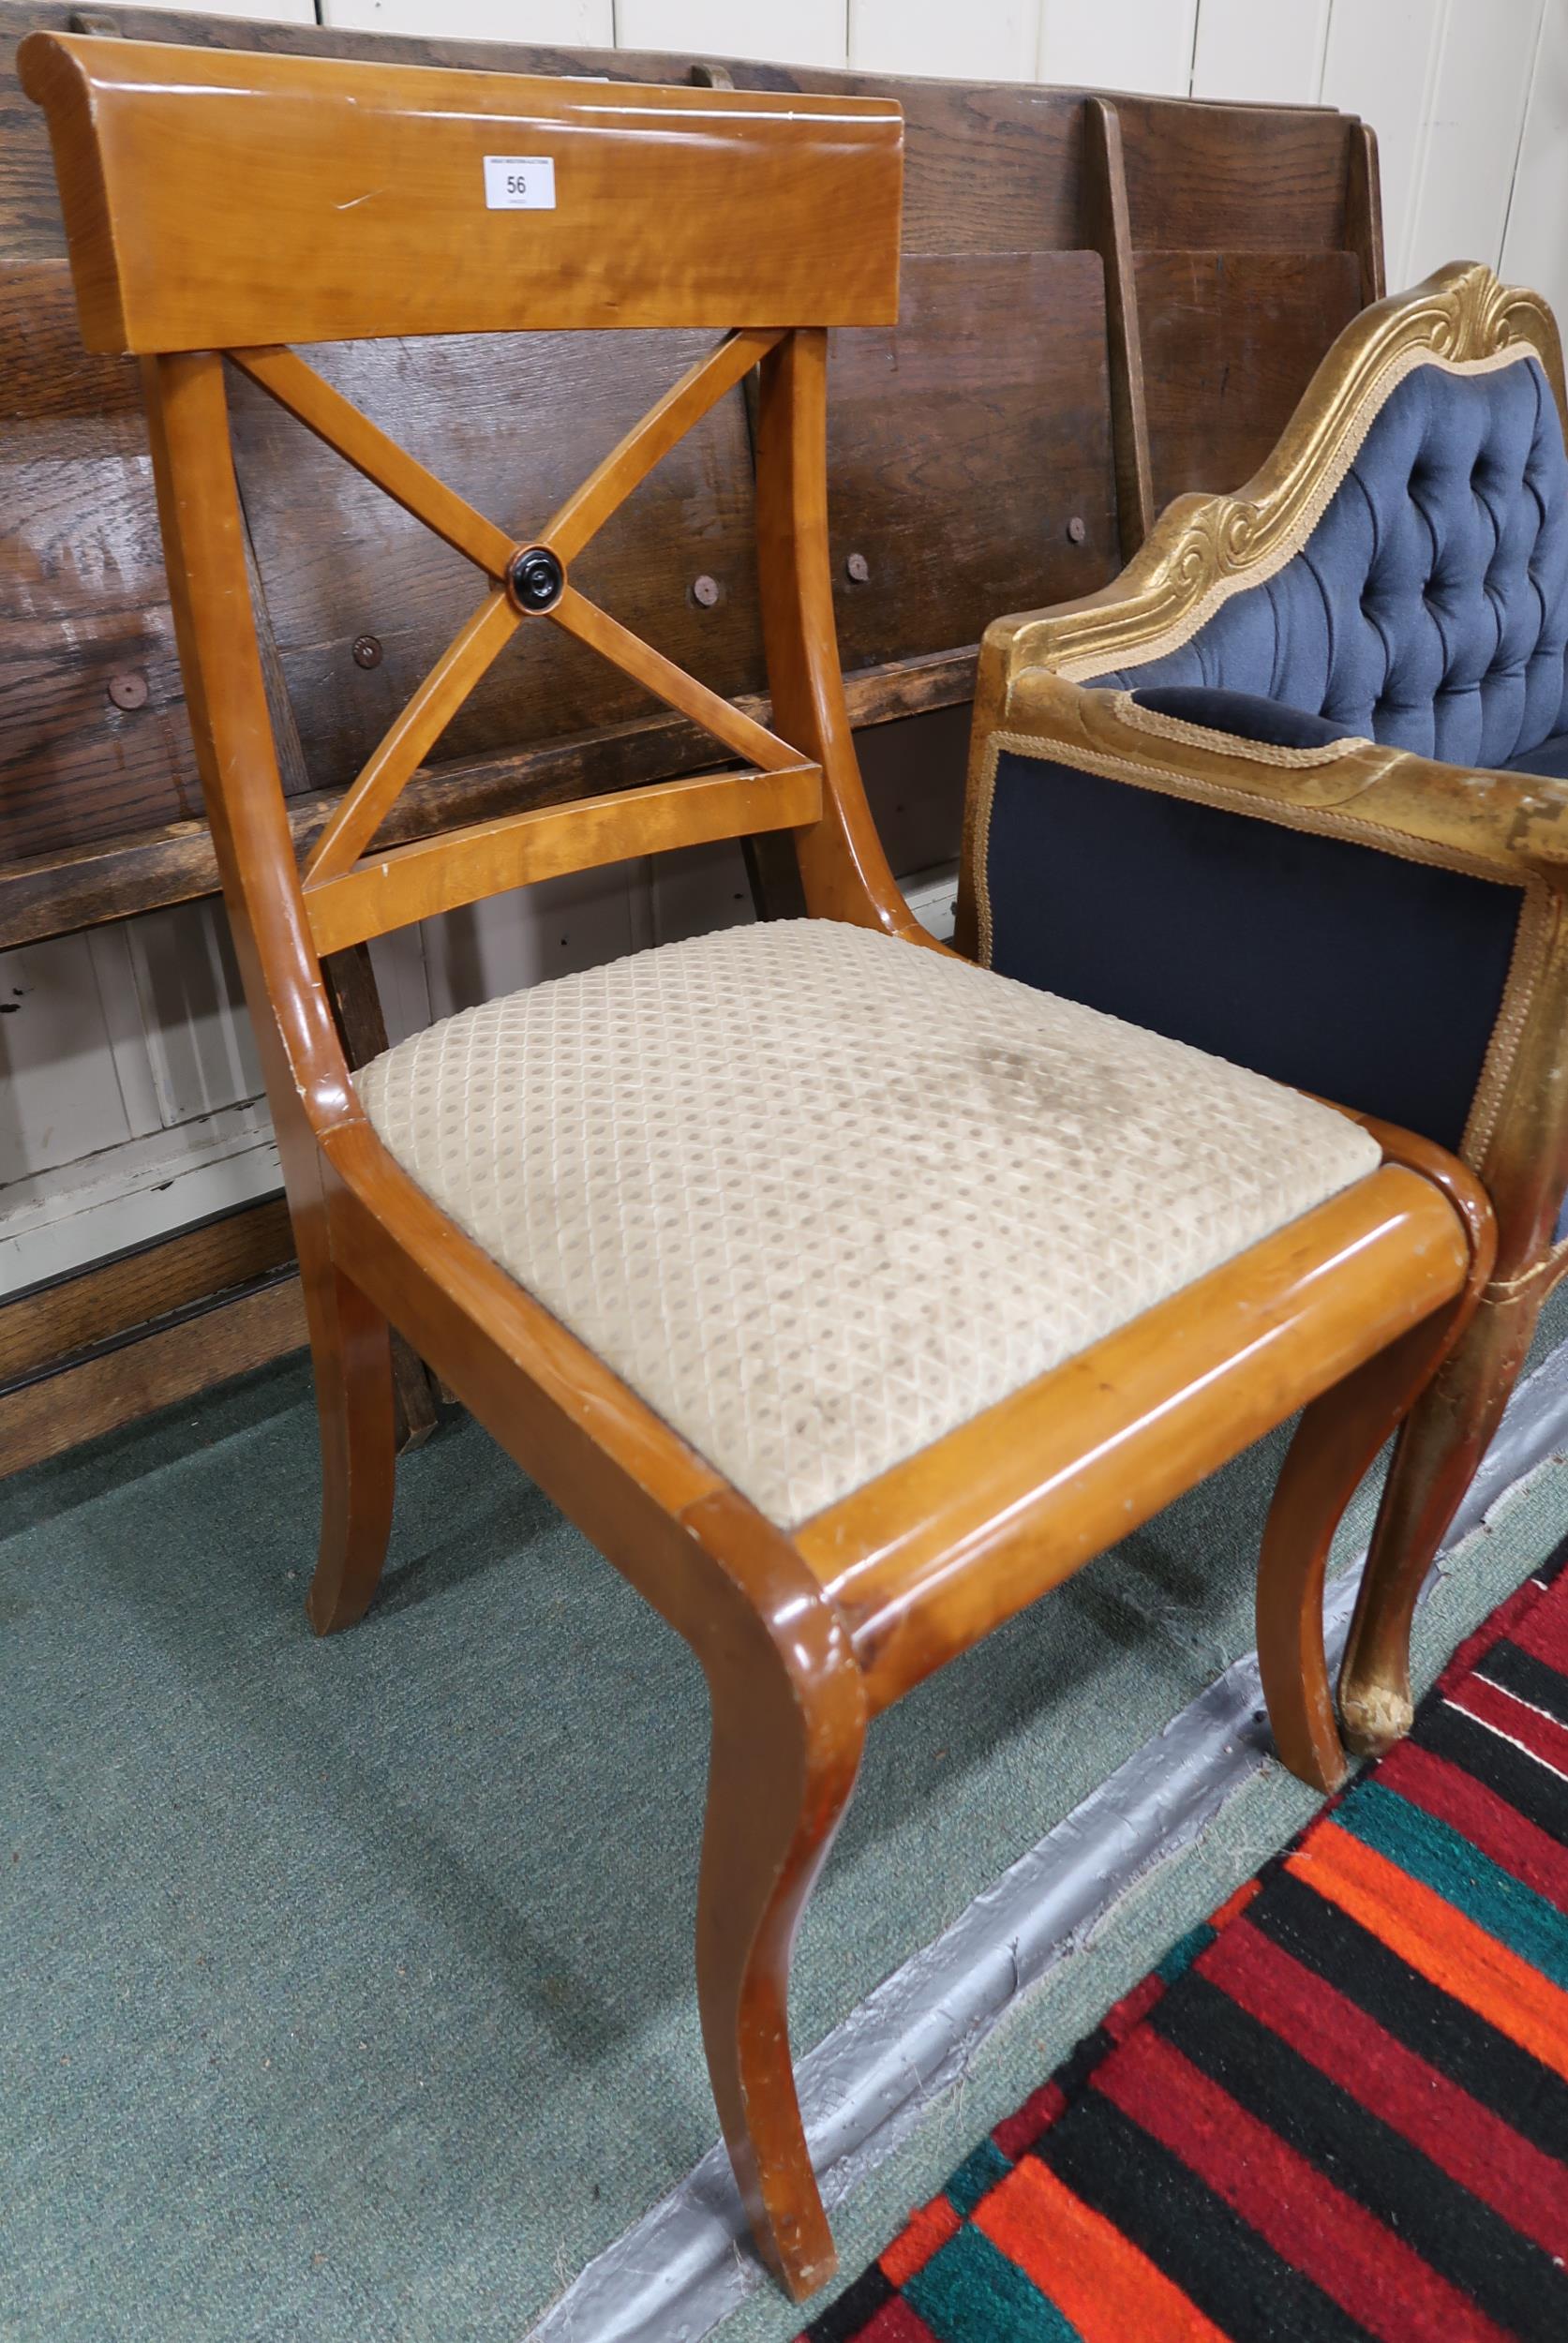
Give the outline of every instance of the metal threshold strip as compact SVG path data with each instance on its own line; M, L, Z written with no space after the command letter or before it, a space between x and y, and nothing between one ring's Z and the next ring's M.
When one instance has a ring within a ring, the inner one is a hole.
M825 2201L831 2210L918 2127L933 2098L957 2081L997 2020L1100 1919L1135 1880L1193 1842L1232 1793L1266 1761L1257 1658L1250 1654L1232 1665L984 1891L940 1937L916 1953L799 2063L798 2079L806 2128ZM695 2343L766 2279L743 2243L744 2224L725 2153L716 2145L668 2197L587 2267L530 2332L530 2343ZM1521 1384L1442 1549L1450 1554L1506 1493L1568 1440L1568 1342ZM1324 1616L1330 1656L1337 1663L1353 1604L1359 1562L1332 1581Z

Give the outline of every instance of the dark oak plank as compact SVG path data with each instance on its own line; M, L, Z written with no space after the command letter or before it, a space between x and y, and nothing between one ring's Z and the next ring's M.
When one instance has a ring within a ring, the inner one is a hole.
M1143 343L1150 449L1157 510L1186 490L1223 491L1239 487L1269 453L1325 347L1360 307L1360 263L1351 252L1140 252L1135 263Z
M307 1339L299 1277L292 1274L125 1344L0 1395L0 1476L15 1472L294 1351Z
M1182 104L1118 94L1114 100L1123 127L1132 241L1140 249L1333 249L1344 245L1348 151L1354 118L1304 108Z
M100 836L197 814L201 801L184 709L135 373L127 364L82 355L66 264L0 259L0 866L22 856L65 850Z
M205 1297L252 1284L292 1261L293 1248L286 1202L280 1195L199 1223L168 1239L137 1247L82 1274L52 1280L0 1306L0 1388L31 1376L93 1346L103 1344Z
M737 87L898 96L906 112L905 250L985 260L1034 250L1038 295L1062 321L1030 410L1019 338L1041 338L1038 312L993 317L990 351L965 341L983 306L950 274L964 307L939 318L932 291L912 285L901 380L887 382L882 445L855 452L894 483L913 425L930 457L925 480L907 467L892 539L910 577L902 605L886 553L862 590L838 589L850 664L894 663L971 640L993 612L1092 584L1093 538L1068 558L1050 514L1038 574L1026 586L1004 554L987 567L966 548L946 625L932 609L935 538L962 508L961 473L986 452L963 441L954 410L932 432L931 385L955 399L966 383L1030 449L1018 479L1057 477L1072 516L1097 527L1092 486L1061 476L1069 447L1098 469L1080 425L1110 385L1117 414L1117 535L1124 549L1142 525L1135 306L1158 290L1120 264L1116 221L1085 194L1106 139L1120 129L1131 243L1204 249L1343 240L1368 253L1366 143L1358 125L1326 111L1204 106L1129 97L1098 104L1096 139L1078 93L811 72L738 61L723 68ZM7 711L0 889L14 908L0 933L35 933L47 860L63 863L61 920L116 913L112 887L95 910L73 868L76 850L141 831L178 893L184 860L165 833L201 814L150 517L142 422L126 371L82 361L61 273L17 286L8 344L0 291L0 345L21 429L10 442L11 595L0 589L0 683ZM235 397L246 499L273 604L277 669L296 699L300 759L285 761L291 790L338 788L462 614L467 569L317 446L296 458L297 427L245 388ZM342 361L374 411L519 529L570 487L694 348L694 336L630 337L618 355L571 336L373 350ZM748 449L737 398L661 470L586 557L578 584L670 656L732 696L761 690ZM515 754L662 716L629 682L558 634L510 650L440 746L441 763ZM694 78L687 57L412 39L133 10L127 33L215 48L603 75L613 82ZM61 255L61 233L40 114L20 96L11 64L20 31L71 21L65 6L0 4L0 247L16 262ZM1150 319L1169 405L1206 409L1214 371L1180 329L1188 308L1178 288L1173 317ZM1219 477L1237 477L1280 402L1229 432L1229 394L1209 433ZM1047 270L1087 244L1112 270L1110 317L1091 321L1092 294ZM1305 279L1283 330L1302 375L1328 336ZM627 785L619 743L600 774L583 748L586 787ZM147 696L130 710L111 704L107 685L124 675ZM854 481L838 481L835 506L860 539ZM66 548L88 512L91 557L72 568ZM937 491L923 541L917 508L928 479ZM1049 461L1038 462L1038 413L1052 423Z
M714 745L697 727L668 714L527 751L431 769L410 782L382 831L386 843L406 843L441 828L632 786L702 769L715 760ZM204 823L194 820L14 863L0 874L0 948L30 943L166 903L213 895L219 885L212 838ZM918 712L965 704L973 692L977 649L971 645L847 678L847 700L853 722L872 727ZM316 793L290 801L290 822L298 851L307 849L336 798L331 794ZM766 694L738 695L737 706L766 723L772 712Z
M1152 525L1155 515L1139 303L1127 189L1125 153L1119 113L1111 102L1094 97L1086 101L1083 191L1085 237L1102 260L1105 280L1107 353L1120 545L1123 560L1130 559Z
M906 257L900 327L841 333L832 336L829 475L835 609L842 656L852 670L978 638L998 611L1085 593L1113 576L1120 562L1107 369L1103 267L1096 253L1031 251L978 256Z

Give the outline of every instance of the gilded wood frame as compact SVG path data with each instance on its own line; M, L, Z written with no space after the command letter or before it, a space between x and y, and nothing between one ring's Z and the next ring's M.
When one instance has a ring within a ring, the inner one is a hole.
M198 64L130 44L37 36L22 51L24 84L48 108L89 335L132 340L142 358L157 491L181 651L214 838L277 1129L309 1319L323 1457L322 1535L308 1612L321 1633L352 1624L372 1599L385 1550L395 1484L388 1326L402 1329L505 1448L694 1648L709 1681L714 1732L697 1920L697 1989L715 2100L759 2248L794 2294L811 2292L833 2269L832 2244L799 2121L786 2029L793 1930L852 1787L868 1718L1267 1428L1307 1405L1261 1561L1266 1685L1282 1751L1306 1778L1329 1785L1342 1774L1322 1657L1321 1588L1329 1539L1356 1478L1463 1326L1492 1254L1486 1204L1458 1163L1381 1127L1381 1170L785 1535L448 1218L390 1157L361 1109L321 977L323 906L361 881L377 894L374 933L426 902L363 828L388 767L378 751L355 789L371 793L334 833L371 851L346 868L296 869L253 615L218 350L184 347L193 329L187 270L164 313L161 271L139 252L130 304L116 257L145 230L149 162L142 90L157 90L157 194L188 252L202 146L215 128ZM826 325L811 315L739 319L769 329L757 404L757 526L771 701L770 769L748 775L735 827L754 826L756 791L780 791L812 915L860 923L933 951L893 883L860 787L834 636L826 521ZM809 310L799 257L840 232L843 162L863 122L883 172L856 224L859 296L872 317L896 307L895 110L821 104L829 127L766 228ZM596 83L598 203L624 193L613 266L638 272L638 317L687 322L686 253L662 208L636 199L637 140L674 138L694 97L636 87L617 122L615 92ZM379 105L417 163L430 120L462 111L454 75L416 70L269 62L246 121L275 157L293 150L291 107ZM424 202L378 187L410 233L386 330L429 332L451 318L444 220ZM714 793L698 782L577 810L579 864L605 853L605 823L647 849L683 842ZM317 320L331 289L321 236L336 163L303 174L276 224L276 278ZM471 837L447 841L450 901L516 884L517 853ZM810 148L810 106L707 92L717 116L787 115ZM246 371L278 323L240 283L223 312L244 320ZM482 130L543 100L487 76ZM432 492L381 450L375 476L416 509ZM510 580L525 552L478 535L472 547ZM316 401L294 369L264 357L262 369ZM437 516L466 536L472 520L436 499ZM831 304L848 297L836 268L823 271ZM569 853L561 809L548 852ZM226 59L228 91L249 67ZM220 237L201 265L224 268Z

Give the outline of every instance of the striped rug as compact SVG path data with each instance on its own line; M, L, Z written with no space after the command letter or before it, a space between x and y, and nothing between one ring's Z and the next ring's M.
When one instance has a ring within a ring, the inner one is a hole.
M1016 2114L996 2127L855 2285L804 2331L809 2343L1304 2343L1568 2342L1568 1577L1561 1554L1462 1646L1421 1710L1414 1733L1160 1963Z

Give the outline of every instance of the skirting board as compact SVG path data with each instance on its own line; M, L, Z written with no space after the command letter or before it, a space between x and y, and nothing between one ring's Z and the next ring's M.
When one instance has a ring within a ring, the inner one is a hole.
M291 1267L230 1301L201 1305L152 1332L115 1342L56 1372L40 1375L0 1396L0 1475L17 1471L175 1402L190 1399L217 1383L299 1349L307 1340L299 1275Z
M1238 1661L977 1899L939 1938L915 1954L797 2066L799 2096L814 2167L829 2208L840 2202L915 2130L934 2097L959 2080L982 2041L1014 2003L1084 1936L1137 1878L1192 1843L1232 1793L1265 1763L1267 1744L1256 1656ZM716 2145L674 2192L586 2269L531 2331L527 2343L695 2343L767 2280L750 2249L727 2156ZM1446 1556L1477 1528L1503 1496L1568 1440L1568 1344L1561 1346L1516 1391L1500 1431L1443 1545ZM1331 1661L1341 1651L1359 1577L1359 1563L1332 1581L1324 1613Z

